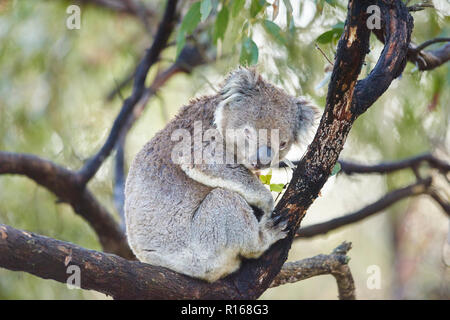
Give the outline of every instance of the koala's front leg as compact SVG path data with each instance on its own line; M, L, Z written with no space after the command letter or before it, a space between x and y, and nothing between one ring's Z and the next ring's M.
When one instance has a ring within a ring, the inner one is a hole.
M264 216L270 217L272 211L274 206L274 201L271 193L261 182L258 177L245 167L241 165L211 164L197 164L193 165L183 165L182 169L191 179L213 188L224 188L235 192L242 196L250 205L256 207L262 211Z
M202 164L181 167L188 176L194 180L214 188L223 188L237 193L251 206L259 208L264 213L258 223L259 228L254 235L249 238L250 240L242 244L240 255L247 258L257 258L275 242L285 237L287 221L282 218L276 220L272 219L272 213L274 202L271 192L260 182L259 178L243 166L221 165L210 165Z

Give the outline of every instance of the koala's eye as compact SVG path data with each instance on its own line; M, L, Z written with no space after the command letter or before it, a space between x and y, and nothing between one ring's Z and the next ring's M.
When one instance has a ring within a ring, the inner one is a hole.
M280 143L280 150L282 150L286 148L287 147L287 143L288 142L284 141Z
M248 138L250 137L251 132L249 128L245 128L244 131L245 137Z

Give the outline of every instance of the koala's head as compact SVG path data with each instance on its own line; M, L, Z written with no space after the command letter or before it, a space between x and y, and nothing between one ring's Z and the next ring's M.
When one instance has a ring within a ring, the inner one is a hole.
M241 67L230 74L221 86L220 93L220 102L215 113L215 125L224 138L229 151L230 143L238 161L251 170L255 170L269 167L285 157L293 144L303 146L310 142L310 132L316 127L319 117L319 109L311 105L304 99L291 96L284 91L267 82L253 69Z

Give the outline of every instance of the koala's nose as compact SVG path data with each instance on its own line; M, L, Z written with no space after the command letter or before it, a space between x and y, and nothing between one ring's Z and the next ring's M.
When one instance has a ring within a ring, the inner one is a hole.
M256 168L260 168L262 166L268 165L271 163L272 157L272 152L271 148L265 145L263 146L262 146L257 150L256 159L255 159L251 162L252 166Z

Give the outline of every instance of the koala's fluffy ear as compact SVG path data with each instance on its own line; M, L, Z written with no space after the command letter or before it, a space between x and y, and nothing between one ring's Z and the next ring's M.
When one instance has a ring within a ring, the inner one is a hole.
M239 68L231 72L222 84L220 90L220 98L221 100L215 112L215 119L214 121L219 131L223 133L224 128L223 127L224 108L228 105L232 107L240 102L244 97L248 97L257 90L256 88L259 81L263 81L261 77L254 68L239 67Z
M239 67L239 68L231 72L229 76L225 80L221 87L220 93L224 100L237 99L243 95L248 95L255 90L256 87L261 78L254 68Z
M302 98L296 98L297 114L297 121L295 131L295 135L296 143L302 145L309 143L312 139L316 129L319 123L320 119L321 112L319 108L313 105L308 101Z

